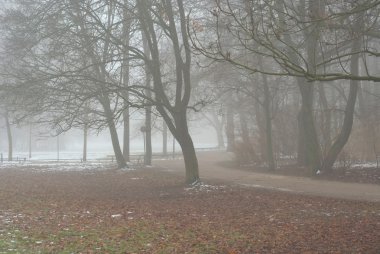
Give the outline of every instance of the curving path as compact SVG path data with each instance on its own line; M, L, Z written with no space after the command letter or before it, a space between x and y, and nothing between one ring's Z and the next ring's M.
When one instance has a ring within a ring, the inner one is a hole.
M244 171L236 169L231 170L218 165L217 163L226 160L232 159L232 155L226 152L214 151L210 152L202 152L198 153L198 157L200 168L200 175L202 180L215 180L248 187L260 188L304 194L309 195L321 196L354 200L358 200L376 202L380 202L380 185L353 183L348 183L320 180L316 180L304 177L282 176L251 172ZM162 170L184 175L185 170L183 160L158 160L153 163Z

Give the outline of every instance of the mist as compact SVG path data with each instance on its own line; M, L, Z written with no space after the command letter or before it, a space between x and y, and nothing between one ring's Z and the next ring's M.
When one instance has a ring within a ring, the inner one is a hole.
M341 1L313 0L186 0L0 0L0 253L335 253L380 253L380 4L379 0Z

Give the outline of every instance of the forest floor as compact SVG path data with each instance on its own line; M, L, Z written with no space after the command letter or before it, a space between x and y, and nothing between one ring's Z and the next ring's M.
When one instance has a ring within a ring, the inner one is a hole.
M168 168L149 168L130 171L117 171L112 169L73 171L51 171L35 167L25 168L0 169L0 253L230 253L380 253L380 202L357 201L311 196L285 191L261 188L253 188L221 180L205 178L202 185L188 187L183 184L184 177ZM200 156L201 165L206 165Z

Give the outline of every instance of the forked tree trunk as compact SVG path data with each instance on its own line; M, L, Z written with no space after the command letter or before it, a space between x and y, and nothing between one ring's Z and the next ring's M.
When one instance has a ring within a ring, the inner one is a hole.
M326 157L323 161L321 171L326 172L331 172L334 164L340 152L341 152L348 140L352 130L355 108L357 97L359 85L359 81L354 80L350 80L350 87L349 94L345 110L345 114L343 124L340 132L338 136L333 144L329 150ZM357 53L360 49L360 39L355 39L353 43L352 50L353 54L351 58L350 71L354 76L359 76L359 54ZM359 33L359 29L357 27L356 32Z
M167 22L165 25L166 33L170 41L175 59L175 73L176 77L175 88L174 105L172 105L164 85L162 78L160 53L158 39L156 32L156 25L161 25L152 20L152 13L153 7L151 1L142 0L137 2L137 5L141 27L144 37L143 41L149 44L149 59L144 59L147 65L153 78L153 86L155 93L155 106L164 119L172 133L180 144L184 157L186 172L186 183L193 184L199 181L199 171L198 162L195 151L194 145L190 136L187 123L187 110L191 95L190 69L191 65L191 53L187 31L186 20L186 16L182 0L177 0L175 11L171 1L162 1L161 3L165 11ZM175 19L175 14L179 14L179 19ZM180 25L174 20L179 20ZM180 28L180 33L176 30Z

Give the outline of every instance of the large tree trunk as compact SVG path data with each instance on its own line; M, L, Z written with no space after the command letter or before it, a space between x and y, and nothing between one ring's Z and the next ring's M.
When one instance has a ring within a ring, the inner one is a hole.
M186 112L180 112L175 117L175 123L177 127L174 135L181 147L184 159L186 171L186 183L193 184L199 181L199 167L197 158L194 145L191 137L189 133L186 115Z
M152 20L152 9L151 1L137 1L137 6L144 37L143 41L148 43L150 55L151 59L144 59L148 67L153 78L153 86L155 93L155 106L166 122L169 128L180 144L182 149L185 163L186 173L186 183L191 184L199 181L199 172L198 163L193 142L189 134L187 122L187 109L190 101L191 95L190 69L191 65L191 51L187 31L186 20L186 16L182 0L177 0L175 12L171 1L163 1L162 4L165 10L168 24L165 24L166 33L171 41L172 48L175 59L175 71L176 79L174 93L174 105L172 105L164 85L160 68L161 64L159 45L155 26L157 23ZM175 19L175 13L179 15L179 19ZM179 33L182 39L179 39ZM179 21L179 25L175 20ZM180 29L180 33L176 29Z
M302 100L301 110L299 114L299 144L298 151L305 157L301 159L303 160L298 159L298 162L302 162L301 166L302 165L309 167L311 169L311 173L314 174L320 169L321 161L321 153L318 138L317 132L314 121L313 102L313 84L309 83L298 84L301 92Z
M298 150L305 157L297 160L310 168L312 174L314 174L320 169L321 161L321 154L316 127L314 122L313 101L314 82L310 82L306 83L306 80L298 78L297 81L301 93L302 99L301 111L299 117L300 124L299 129L300 141ZM309 1L307 8L304 1L301 2L303 15L308 15L311 23L312 24L305 28L305 36L308 68L312 74L317 74L317 58L320 54L318 44L320 33L320 27L321 25L319 21L323 15L325 7L323 1L319 0ZM300 149L305 149L303 154Z
M116 127L115 124L112 111L111 110L108 101L108 104L103 102L102 104L104 109L105 115L110 133L113 148L116 161L119 169L122 168L127 167L120 145Z
M353 122L354 110L356 102L358 87L358 81L352 80L350 86L349 98L348 99L345 111L345 116L342 128L337 138L329 150L322 164L321 171L326 172L331 172L334 164L339 154L347 142L351 133Z
M12 161L13 159L13 147L12 134L11 127L9 119L8 112L6 112L5 115L6 127L7 131L8 143L8 161Z
M331 172L334 164L339 154L342 150L348 140L352 130L355 108L357 98L358 90L360 84L359 81L351 80L350 83L350 89L348 98L345 110L345 114L343 124L340 132L338 136L329 151L327 155L322 164L321 172ZM360 49L361 44L360 39L356 38L353 43L352 50L353 55L351 56L350 72L355 76L359 75L359 54L357 53ZM355 31L359 33L358 27ZM359 26L362 24L358 24Z

